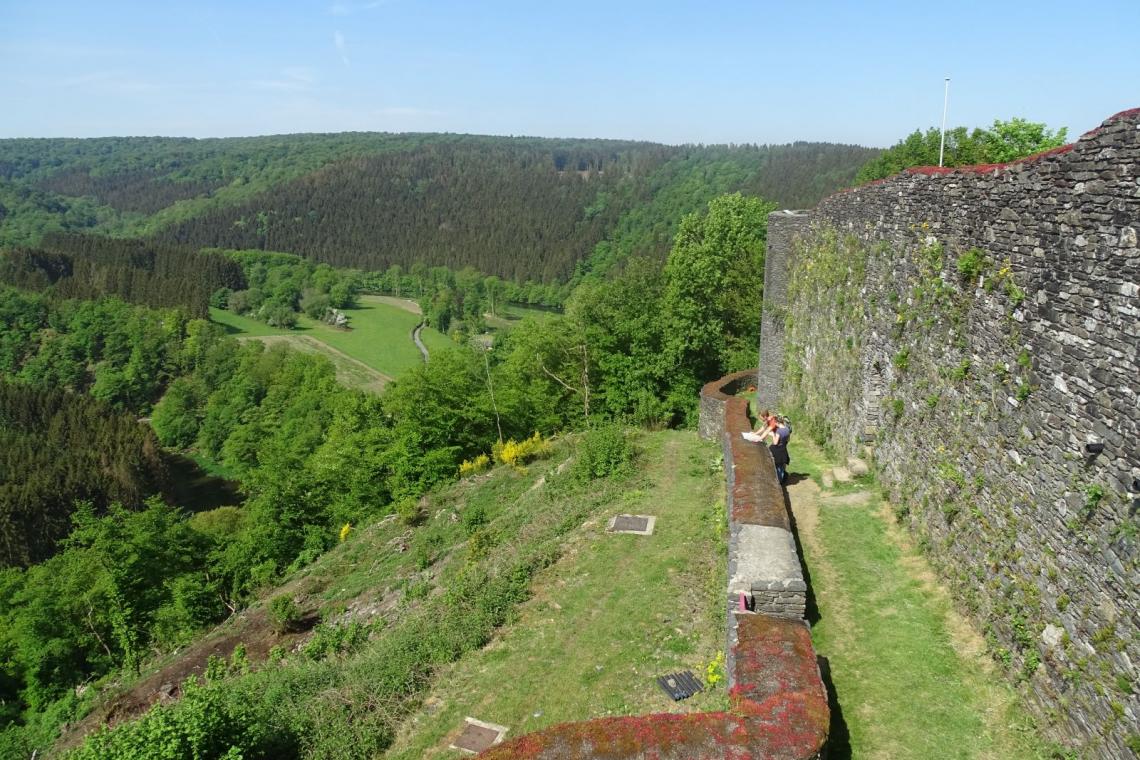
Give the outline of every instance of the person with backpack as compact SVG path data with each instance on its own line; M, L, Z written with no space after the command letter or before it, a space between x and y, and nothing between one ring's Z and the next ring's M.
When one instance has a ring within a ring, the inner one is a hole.
M785 485L787 480L787 466L790 462L787 446L792 430L790 422L786 417L773 414L766 410L760 414L761 425L756 432L748 432L742 433L742 437L752 442L759 443L770 441L769 448L772 455L778 479L781 485Z
M782 417L773 417L775 426L772 430L771 436L774 442L769 447L773 459L778 480L782 486L786 485L787 479L787 467L790 462L787 446L792 432L791 426L787 419Z

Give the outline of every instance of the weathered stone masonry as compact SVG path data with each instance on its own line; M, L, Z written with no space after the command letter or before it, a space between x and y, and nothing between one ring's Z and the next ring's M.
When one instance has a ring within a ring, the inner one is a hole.
M1007 166L917 170L830 197L802 216L770 216L768 266L785 269L792 297L774 310L786 318L783 401L798 408L840 448L852 452L870 441L881 481L892 490L900 517L909 524L962 601L980 620L997 657L1060 739L1091 757L1133 757L1140 740L1140 515L1140 363L1140 248L1140 109L1115 116L1071 146ZM841 246L852 266L846 271L820 272L841 258L822 254ZM830 293L820 295L811 284L827 281Z

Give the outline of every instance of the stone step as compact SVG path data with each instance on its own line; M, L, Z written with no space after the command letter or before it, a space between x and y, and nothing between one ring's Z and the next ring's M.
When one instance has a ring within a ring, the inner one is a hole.
M835 483L834 478L830 470L824 470L822 474L822 480L824 489L829 489L833 488Z
M847 467L835 467L831 471L835 481L839 483L849 483L852 479L852 473Z
M847 468L854 477L861 477L867 475L869 472L869 467L863 459L856 457L849 457L847 460Z
M832 506L865 506L870 502L871 495L864 490L840 495L824 494L821 498L821 504Z

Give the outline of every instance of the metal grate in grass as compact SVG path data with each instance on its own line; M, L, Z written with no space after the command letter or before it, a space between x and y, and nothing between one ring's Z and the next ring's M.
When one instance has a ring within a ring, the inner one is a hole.
M662 676L656 679L660 687L675 701L683 700L703 690L701 682L694 677L690 670Z
M451 749L456 749L473 754L477 754L501 742L508 729L507 727L482 721L466 716L464 726L460 734L450 746Z

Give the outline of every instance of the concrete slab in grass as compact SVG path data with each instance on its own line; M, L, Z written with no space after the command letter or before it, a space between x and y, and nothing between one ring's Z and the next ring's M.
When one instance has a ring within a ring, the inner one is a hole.
M639 535L651 535L655 528L656 516L619 514L610 519L607 528L607 532L614 533L627 533Z

